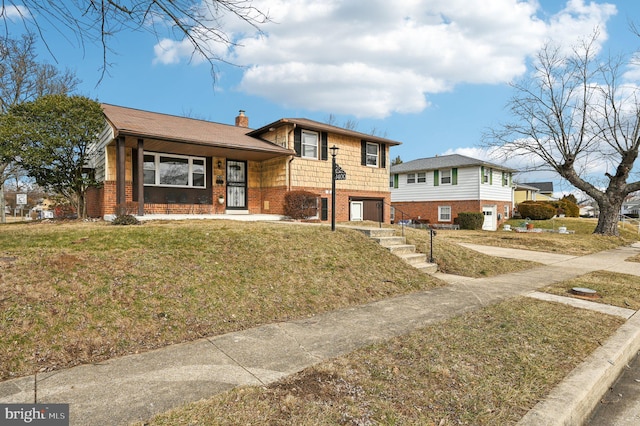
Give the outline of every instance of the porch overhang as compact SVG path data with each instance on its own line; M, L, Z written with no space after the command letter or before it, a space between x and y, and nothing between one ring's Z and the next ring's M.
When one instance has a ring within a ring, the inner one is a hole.
M262 141L258 141L252 146L234 146L233 144L212 142L191 141L177 138L173 139L159 139L151 135L147 135L136 132L119 131L110 145L115 145L118 137L123 137L125 141L125 147L130 148L138 148L138 141L142 140L145 151L194 156L207 157L229 158L238 160L251 161L262 161L280 157L295 155L295 152L269 143L264 143L264 146L260 146Z

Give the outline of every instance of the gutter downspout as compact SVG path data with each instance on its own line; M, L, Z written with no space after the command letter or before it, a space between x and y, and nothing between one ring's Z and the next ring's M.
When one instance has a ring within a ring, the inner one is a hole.
M291 162L296 158L293 154L289 159L286 165L286 171L287 191L288 193L291 189L292 183L291 184L292 179L291 172ZM297 126L296 123L293 123L293 127L287 134L287 148L289 148L290 144L290 136L295 130Z

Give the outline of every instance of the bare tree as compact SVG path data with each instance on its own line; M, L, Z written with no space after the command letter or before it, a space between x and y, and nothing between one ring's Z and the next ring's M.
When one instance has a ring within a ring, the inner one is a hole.
M618 235L617 225L622 203L627 195L640 189L640 181L635 180L632 172L640 145L640 100L637 86L624 83L622 76L623 57L602 59L597 56L596 44L598 32L566 53L560 47L549 44L542 48L537 56L533 73L513 85L515 93L508 105L514 121L491 130L484 139L486 145L495 148L506 157L525 156L535 159L529 170L551 170L594 199L601 213L594 233L606 235Z
M52 65L38 62L35 51L36 36L30 33L19 39L0 38L0 115L6 114L9 108L20 103L34 100L41 96L49 94L66 94L75 90L79 81L71 71L60 71ZM20 152L8 141L0 140L0 224L7 220L5 216L4 183L8 176L9 166Z
M172 35L189 41L194 49L194 55L199 55L212 65L212 74L215 79L215 63L226 62L219 53L219 45L231 46L235 45L232 35L223 29L225 18L229 15L237 18L256 29L259 25L268 21L268 16L253 6L251 0L83 0L71 1L49 0L4 0L0 5L0 18L6 21L17 16L28 30L37 32L47 42L44 29L45 24L51 25L62 34L76 39L83 49L87 43L101 45L103 57L103 75L109 65L108 57L110 38L125 30L143 30L153 34L160 39L164 35Z

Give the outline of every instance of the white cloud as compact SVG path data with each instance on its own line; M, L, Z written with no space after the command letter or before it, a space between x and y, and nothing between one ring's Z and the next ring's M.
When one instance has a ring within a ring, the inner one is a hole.
M25 6L9 4L10 5L3 5L0 9L0 16L5 17L11 21L18 20L27 19L31 17L29 10Z
M495 84L509 81L525 72L527 59L551 38L559 42L575 42L578 35L588 35L598 26L601 30L601 41L606 40L605 23L617 11L613 5L582 0L570 0L559 13L545 18L537 0L371 0L256 0L252 5L271 16L272 22L262 26L263 35L245 23L228 17L223 22L238 45L226 52L224 59L248 67L239 86L243 91L298 108L364 117L385 117L393 113L417 112L428 107L428 95L450 90L458 84ZM193 50L182 44L163 40L156 48L156 62L175 63L190 55Z

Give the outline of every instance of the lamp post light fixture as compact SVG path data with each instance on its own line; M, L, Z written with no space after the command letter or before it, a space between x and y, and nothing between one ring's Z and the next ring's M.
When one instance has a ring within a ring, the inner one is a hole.
M335 232L335 225L336 211L335 213L336 205L336 196L335 192L336 182L336 158L337 152L339 149L335 144L329 148L331 152L332 160L332 187L331 194L332 198L331 207L331 230Z

